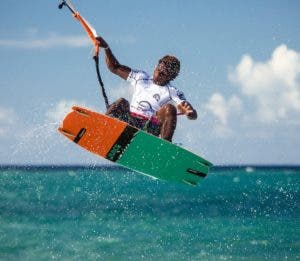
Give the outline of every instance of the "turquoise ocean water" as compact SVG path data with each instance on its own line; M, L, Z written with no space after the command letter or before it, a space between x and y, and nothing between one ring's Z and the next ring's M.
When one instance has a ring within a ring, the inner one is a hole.
M198 187L193 187L160 181L119 168L107 167L9 167L1 166L0 171L0 260L179 260L300 260L300 167L240 167L214 168Z

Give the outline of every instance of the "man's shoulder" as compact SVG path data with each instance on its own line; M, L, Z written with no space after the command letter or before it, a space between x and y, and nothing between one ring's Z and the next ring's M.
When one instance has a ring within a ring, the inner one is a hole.
M130 73L128 78L134 79L136 81L144 80L148 80L150 79L150 75L146 72L142 70L138 70L132 69Z
M168 84L169 92L170 90L171 97L177 97L181 100L183 101L186 100L185 96L183 92L184 91L182 91L176 87L170 84Z

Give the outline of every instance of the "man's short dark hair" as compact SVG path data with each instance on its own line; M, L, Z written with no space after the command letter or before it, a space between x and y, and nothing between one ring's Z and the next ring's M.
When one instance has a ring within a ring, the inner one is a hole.
M180 71L180 61L175 56L169 55L167 55L165 56L159 60L159 64L162 63L166 66L166 68L167 72L171 79L169 80L174 80L178 75Z

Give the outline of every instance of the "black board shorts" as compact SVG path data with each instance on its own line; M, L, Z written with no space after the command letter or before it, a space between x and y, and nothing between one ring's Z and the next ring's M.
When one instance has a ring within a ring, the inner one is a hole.
M127 123L137 128L147 132L153 135L158 137L160 135L160 131L161 127L159 122L157 118L156 117L152 117L150 120L144 117L133 113L128 113L130 114L124 114L116 116L116 115L109 114L107 115L114 118L118 118L118 119Z
M131 112L128 118L128 123L133 126L139 129L146 131L151 134L157 136L161 135L160 134L160 124L157 118L154 117L150 119L145 118L141 116L137 115Z

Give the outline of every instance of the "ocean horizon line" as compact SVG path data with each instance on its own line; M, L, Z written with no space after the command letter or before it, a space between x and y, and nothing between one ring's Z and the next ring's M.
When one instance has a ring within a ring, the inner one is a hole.
M122 170L127 168L118 165L110 164L99 164L95 165L87 164L0 164L0 170L9 169L33 170L34 169L72 169L112 169L116 170L118 169ZM300 169L300 164L246 164L220 164L214 165L211 169L217 170L220 169L224 170L225 169L240 169L244 168L248 170L255 169Z

